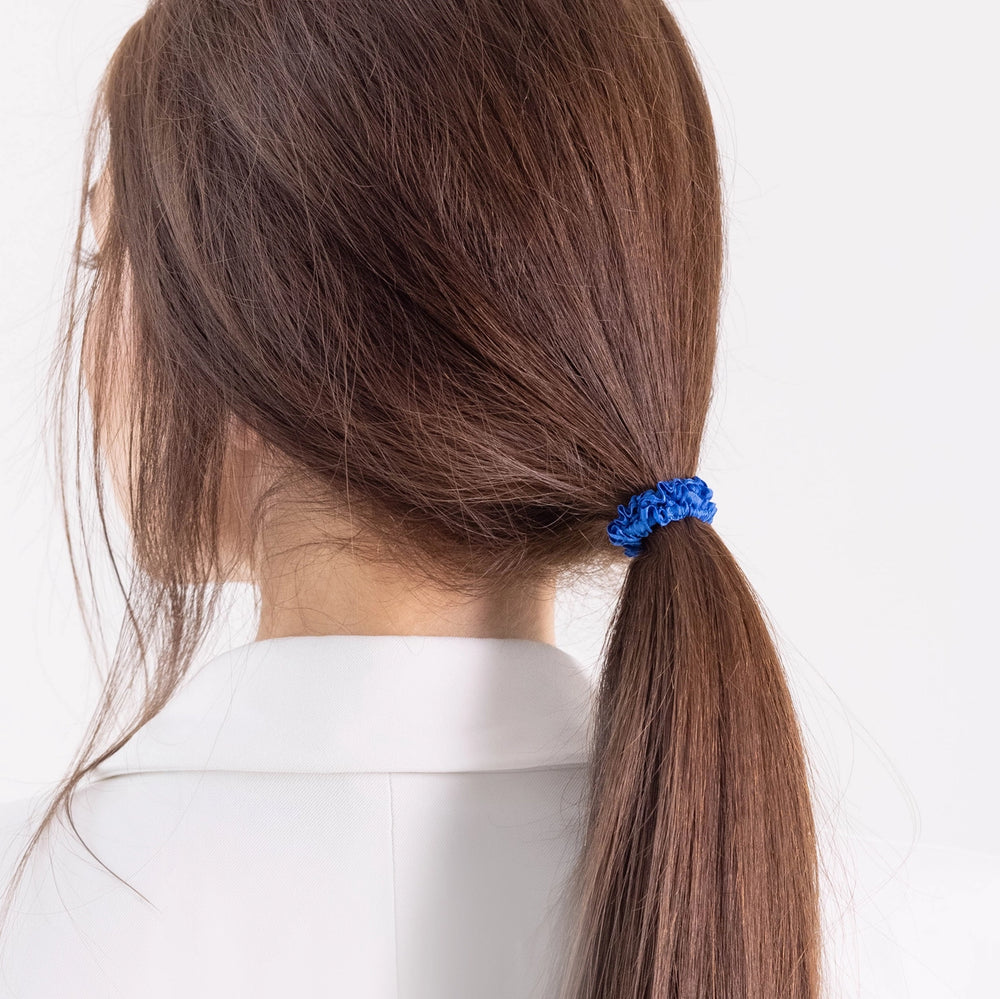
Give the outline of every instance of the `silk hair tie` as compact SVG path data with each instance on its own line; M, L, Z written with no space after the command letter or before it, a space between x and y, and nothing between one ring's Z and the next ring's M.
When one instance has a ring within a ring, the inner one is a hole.
M618 514L608 525L607 532L611 543L622 547L629 558L638 555L642 549L642 539L649 535L656 526L692 516L711 524L718 507L711 501L712 491L700 476L660 480L654 487L633 495L626 504L618 505Z

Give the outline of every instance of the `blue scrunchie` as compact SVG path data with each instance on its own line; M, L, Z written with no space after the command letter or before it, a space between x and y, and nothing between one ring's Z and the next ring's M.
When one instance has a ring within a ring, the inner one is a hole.
M623 547L629 558L640 554L642 539L649 535L655 526L692 516L711 524L717 508L711 501L712 491L699 476L661 481L654 487L631 497L626 505L618 505L618 516L608 525L607 532L612 543Z

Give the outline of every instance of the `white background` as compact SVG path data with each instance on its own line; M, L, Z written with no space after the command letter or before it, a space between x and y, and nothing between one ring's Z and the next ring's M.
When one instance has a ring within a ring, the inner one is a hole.
M730 247L718 386L701 469L719 507L714 524L747 571L777 629L821 786L820 811L854 833L1000 855L1000 809L995 792L998 756L997 545L997 137L996 19L989 4L692 1L672 4L696 50L713 102L727 173ZM97 78L122 33L144 8L141 2L38 0L5 10L0 83L4 128L0 399L0 620L7 643L0 674L0 798L31 794L61 776L98 696L78 616L41 434L41 382L54 340L79 190L84 120ZM596 656L610 607L603 593L567 594L560 607L559 643L589 662ZM250 620L235 626L232 644L252 639Z

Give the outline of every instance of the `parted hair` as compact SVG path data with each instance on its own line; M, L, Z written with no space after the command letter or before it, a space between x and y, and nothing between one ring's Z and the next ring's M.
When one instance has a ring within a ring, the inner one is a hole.
M560 999L817 999L821 953L817 847L808 762L782 662L759 598L714 526L692 517L655 528L633 559L608 542L607 527L619 504L662 479L695 475L713 387L725 248L723 183L709 100L689 44L662 0L152 0L118 44L100 81L88 126L80 213L64 321L51 372L66 535L72 545L63 461L74 384L78 415L90 398L90 434L75 433L77 468L84 445L93 463L99 518L107 541L101 446L108 433L108 391L126 377L132 556L121 632L86 739L17 865L18 878L46 826L69 811L73 788L163 706L183 678L216 616L229 567L220 550L218 516L225 457L237 432L259 438L274 476L254 508L254 526L264 525L277 495L298 497L304 510L349 509L353 533L330 540L469 594L533 579L564 580L622 571L595 691L585 822L569 887L573 917ZM108 223L95 253L84 242L86 198L100 158L109 185ZM141 703L124 727L118 719L125 692L142 690ZM81 608L85 575L71 553Z

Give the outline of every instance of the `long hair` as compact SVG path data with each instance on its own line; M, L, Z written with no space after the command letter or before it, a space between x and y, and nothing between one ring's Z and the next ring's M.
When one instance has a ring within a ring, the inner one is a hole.
M19 861L14 885L45 827L68 808L75 785L167 703L209 630L229 568L219 543L219 500L227 450L242 431L259 437L274 481L252 511L256 530L282 496L309 510L350 510L352 532L330 540L470 595L532 579L562 580L620 569L624 556L605 531L619 504L662 479L696 474L714 372L725 244L722 184L710 105L693 56L671 12L658 0L313 0L154 0L123 37L101 78L86 140L84 191L104 137L110 210L98 253L85 252L82 198L67 318L52 371L58 381L57 426L65 424L72 370L86 371L92 414L90 445L100 521L107 541L100 454L110 429L109 387L127 382L128 482L123 501L132 522L132 567L120 637L87 738ZM570 885L576 902L564 999L816 999L821 967L817 848L807 762L785 674L758 598L713 525L691 518L656 528L625 570L599 669L583 845ZM141 705L108 742L111 723L141 683ZM61 497L79 601L87 612L73 547L60 459ZM93 270L84 295L77 295L80 266Z

